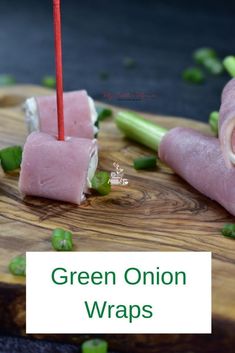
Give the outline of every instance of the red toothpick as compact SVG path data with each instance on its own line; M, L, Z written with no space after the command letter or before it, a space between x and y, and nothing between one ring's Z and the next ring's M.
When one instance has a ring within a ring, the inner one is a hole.
M54 27L54 31L55 53L56 76L57 105L57 109L58 129L58 140L64 141L65 137L64 128L64 118L63 95L63 77L62 54L62 46L61 23L61 19L60 0L53 0L53 5Z

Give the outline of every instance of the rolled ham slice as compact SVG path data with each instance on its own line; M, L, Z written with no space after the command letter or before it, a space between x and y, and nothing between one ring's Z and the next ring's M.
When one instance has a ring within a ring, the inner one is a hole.
M91 97L90 98L85 90L64 93L64 110L65 132L65 136L79 137L93 139L98 130L95 125L97 120L97 114L94 103ZM29 133L36 131L40 131L56 137L58 133L57 120L57 112L56 95L51 96L44 96L32 97L26 100L24 106L26 121Z
M216 201L220 204L233 215L235 215L235 168L229 169L226 168L224 159L221 150L219 141L215 138L203 135L191 129L181 128L174 128L167 133L163 138L160 144L159 151L159 157L179 175L200 192L211 199Z
M19 188L22 194L35 196L67 202L73 203L78 205L85 199L85 195L89 192L90 183L95 173L97 166L98 159L97 154L97 145L96 140L70 137L63 141L58 141L54 136L39 132L33 132L28 137L24 146L19 183Z
M224 89L222 93L221 104L219 115L219 138L224 159L227 167L230 168L235 165L235 78L228 82Z

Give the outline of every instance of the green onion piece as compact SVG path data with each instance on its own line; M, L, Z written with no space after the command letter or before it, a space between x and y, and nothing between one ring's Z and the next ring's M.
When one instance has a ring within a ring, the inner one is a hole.
M10 172L19 169L21 164L22 158L22 147L20 146L11 146L13 147L8 147L1 150L0 151L0 161L4 172Z
M196 84L200 84L204 82L204 75L201 69L200 69L196 67L191 67L193 68L189 68L183 71L182 76L183 79L188 82Z
M200 64L204 64L204 61L209 58L216 58L217 56L217 55L214 49L205 47L204 48L200 48L194 51L193 54L193 59L194 59L196 63Z
M23 256L18 256L12 259L10 262L8 267L10 272L11 273L16 276L26 276L26 259L25 255Z
M213 133L217 136L218 134L218 127L219 113L218 111L214 111L210 113L209 118L209 124Z
M4 86L13 85L16 81L14 77L15 76L10 75L2 74L4 75L0 75L0 86Z
M54 76L46 76L42 78L42 82L41 82L43 86L49 88L54 89L56 86L56 80Z
M143 156L145 157L136 158L133 163L134 163L134 167L136 170L147 169L151 169L156 167L157 165L157 157L155 156Z
M113 112L112 111L111 109L104 107L96 107L96 108L98 115L98 121L102 121L109 117L111 117Z
M206 68L208 72L214 75L218 75L223 73L224 69L222 61L221 61L217 58L206 58L203 64L205 68Z
M96 172L91 182L92 186L93 189L97 191L100 195L106 195L110 193L111 189L110 177L109 173L105 172Z
M104 81L108 79L109 77L109 73L105 71L101 71L103 72L100 72L99 76L101 80L105 80Z
M230 56L226 57L223 61L223 64L228 73L232 76L230 77L235 77L235 56Z
M74 248L73 247L72 233L68 231L63 230L63 229L58 228L53 231L51 241L53 248L58 251L70 251Z
M99 339L93 339L91 340L85 341L82 345L82 353L107 353L108 351L108 345L107 341Z
M125 57L123 60L123 66L128 69L131 69L135 67L136 66L136 62L133 58L129 57Z
M235 224L225 224L222 229L221 232L223 236L235 239Z
M158 126L154 123L145 119L139 115L135 113L129 112L119 112L115 118L115 122L117 126L125 135L125 136L154 150L157 151L158 148L162 139L167 132L167 129Z

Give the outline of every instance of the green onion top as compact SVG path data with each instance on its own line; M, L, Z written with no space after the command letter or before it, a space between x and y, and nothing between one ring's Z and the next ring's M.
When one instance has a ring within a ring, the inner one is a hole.
M109 173L105 172L96 172L91 182L92 184L92 188L98 192L99 194L104 196L110 193L111 189L110 177Z
M219 113L218 111L214 111L210 113L209 118L209 124L213 133L217 136L218 134L218 127Z
M0 159L1 165L5 173L6 172L10 172L19 169L21 164L22 158L22 147L20 146L11 146L13 147L8 147L1 150L0 151Z
M42 79L42 85L45 87L53 89L56 87L56 80L54 76L53 76L47 75L49 76L44 76Z
M223 236L235 239L235 224L225 224L222 229L221 232Z
M16 84L16 81L14 76L5 74L5 75L3 74L1 75L0 76L0 86L4 86L13 85L15 82Z
M53 231L51 241L53 248L58 251L72 251L73 247L73 241L72 237L73 237L72 233L70 231L66 231L62 229L58 228Z
M82 353L107 353L108 351L108 345L107 341L99 339L93 339L91 340L85 341L82 345Z
M14 275L17 276L26 276L26 259L25 255L23 256L17 256L11 260L8 267L10 272Z
M235 56L230 56L226 57L223 61L223 64L228 73L232 76L230 77L235 77Z
M196 84L200 84L204 82L205 78L203 73L202 70L196 67L192 67L184 70L182 74L182 77L185 81Z
M211 48L203 47L198 49L193 52L193 58L196 62L196 63L200 64L204 64L205 60L207 60L209 58L216 58L217 56L217 54L215 50Z
M145 156L137 158L133 161L134 167L136 170L147 169L151 169L156 168L157 164L157 157L153 155L149 156Z

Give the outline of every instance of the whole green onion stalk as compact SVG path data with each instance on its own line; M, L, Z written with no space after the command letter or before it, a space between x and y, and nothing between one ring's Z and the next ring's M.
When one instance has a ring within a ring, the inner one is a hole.
M147 120L135 113L129 112L124 112L120 111L115 118L115 122L117 126L125 135L127 137L150 148L151 149L157 151L162 139L168 130L157 125L151 121Z

